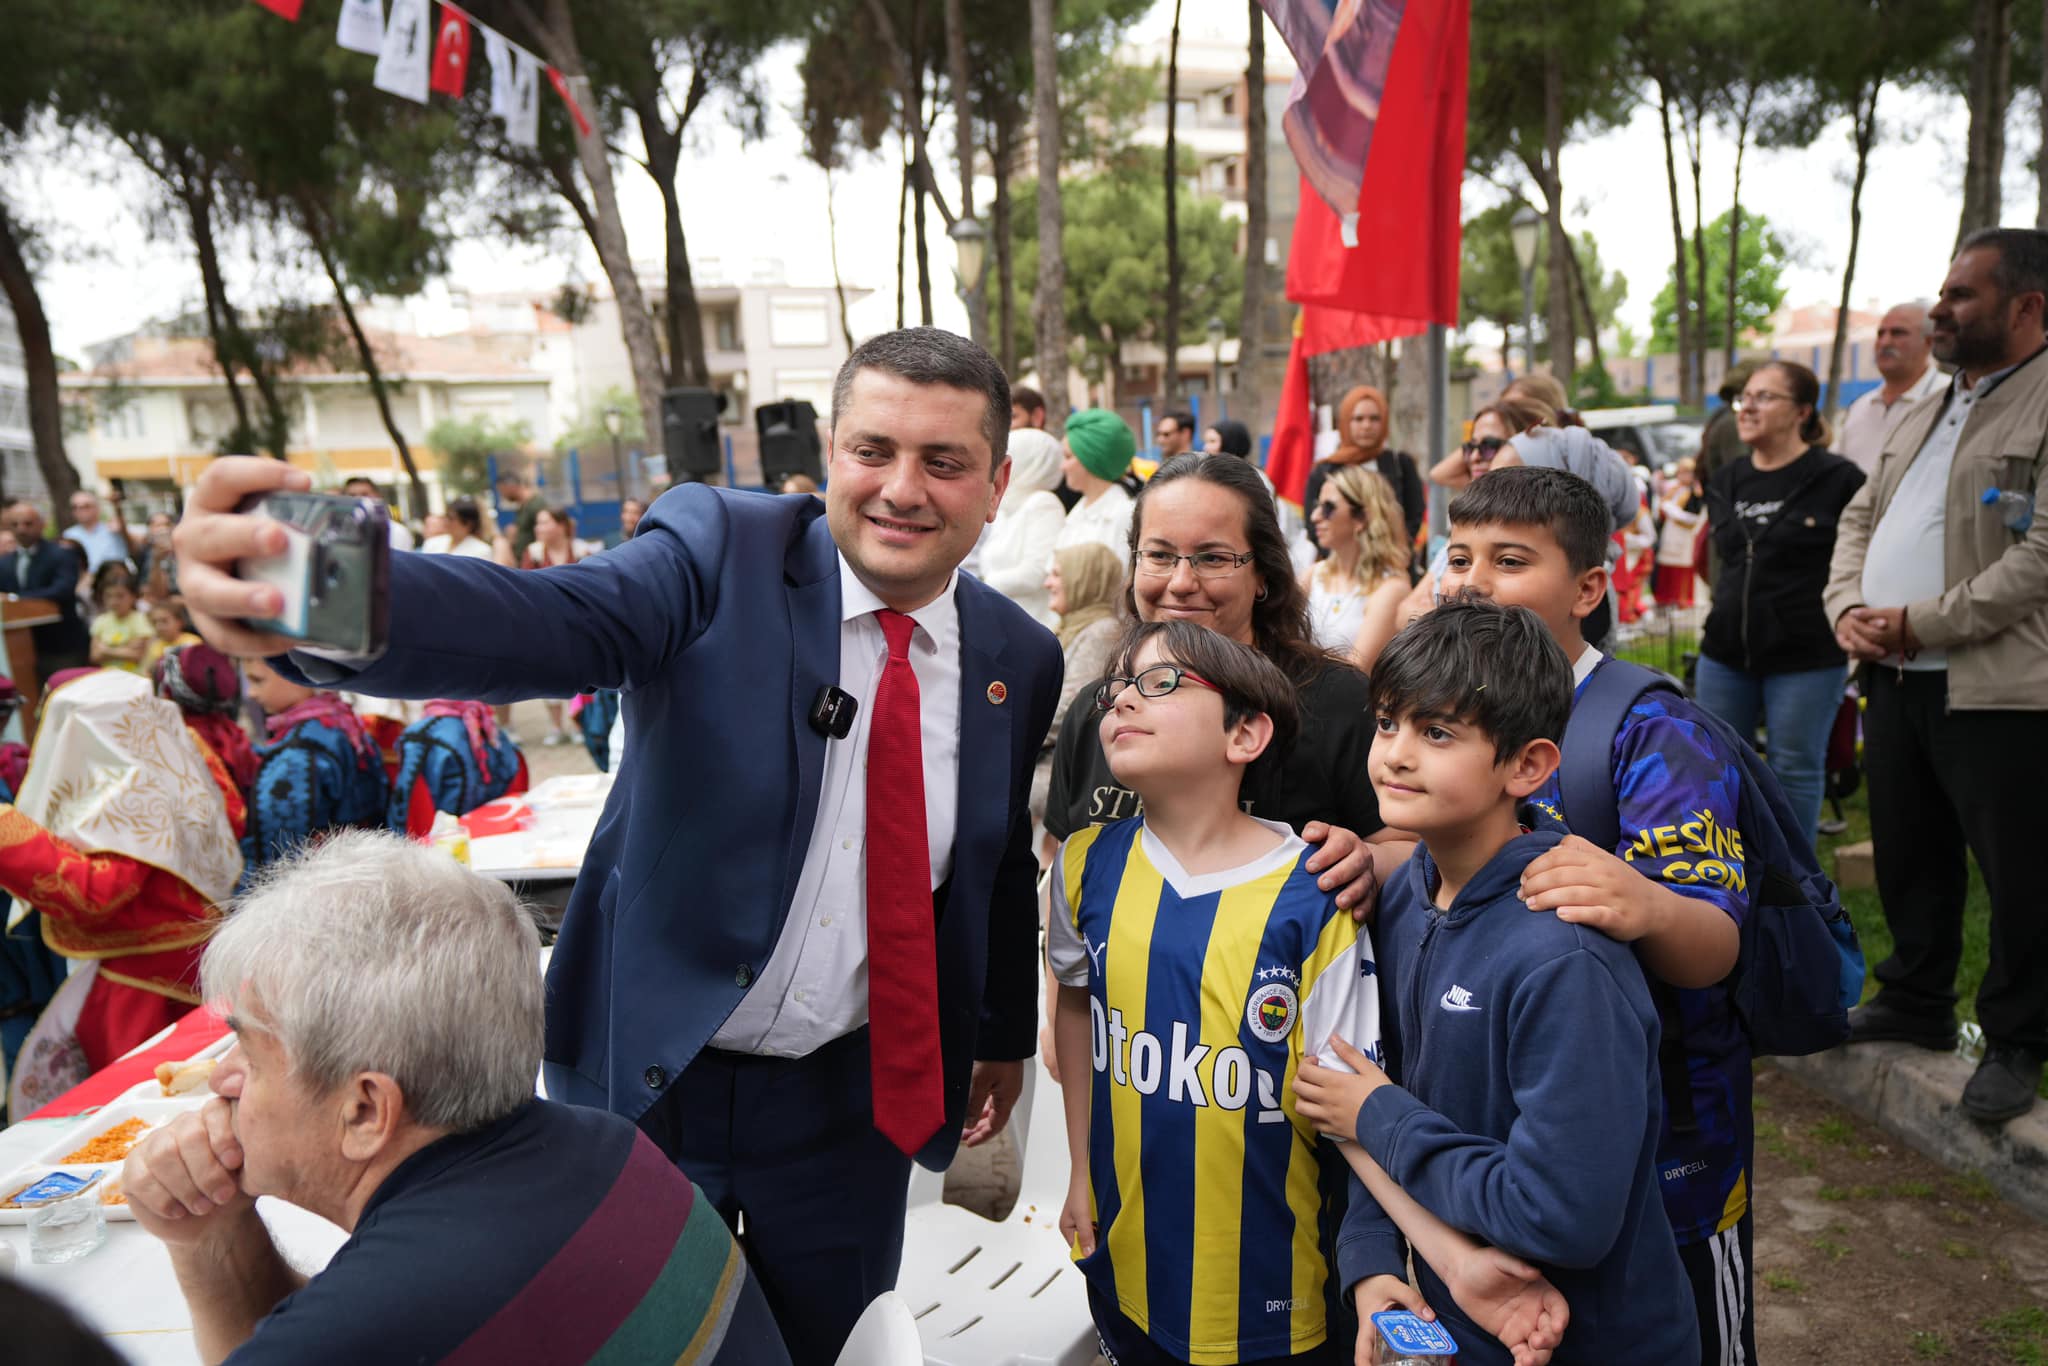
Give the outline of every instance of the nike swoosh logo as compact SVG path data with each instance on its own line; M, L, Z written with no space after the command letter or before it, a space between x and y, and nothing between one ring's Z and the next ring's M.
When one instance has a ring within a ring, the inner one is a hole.
M1453 986L1441 997L1439 1003L1443 1010L1455 1012L1478 1012L1482 1007L1472 1003L1468 992L1461 988Z

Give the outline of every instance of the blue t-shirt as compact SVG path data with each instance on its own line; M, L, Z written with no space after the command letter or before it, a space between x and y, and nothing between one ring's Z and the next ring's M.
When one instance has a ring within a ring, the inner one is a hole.
M1723 754L1695 704L1666 691L1639 698L1614 737L1613 768L1620 833L1615 854L1676 893L1715 904L1739 925L1748 907L1747 874L1739 826L1742 770L1737 759ZM1675 1021L1690 1084L1697 1129L1675 1134L1667 1106L1658 1144L1659 1187L1678 1243L1697 1243L1737 1223L1748 1209L1753 1149L1751 1050L1725 988L1680 990L1654 982L1668 1031ZM1565 831L1560 782L1556 776L1523 813L1531 828Z
M277 1306L228 1359L229 1366L337 1366L383 1361L478 1366L488 1362L618 1363L622 1366L789 1366L786 1350L736 1243L708 1200L630 1123L605 1112L536 1100L482 1129L441 1139L411 1156L380 1185L329 1266Z

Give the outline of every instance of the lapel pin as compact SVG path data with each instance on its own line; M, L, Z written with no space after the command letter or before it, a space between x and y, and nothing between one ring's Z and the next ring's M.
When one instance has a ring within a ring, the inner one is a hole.
M1000 680L989 684L986 693L989 703L1000 705L1006 701L1008 694L1007 686Z

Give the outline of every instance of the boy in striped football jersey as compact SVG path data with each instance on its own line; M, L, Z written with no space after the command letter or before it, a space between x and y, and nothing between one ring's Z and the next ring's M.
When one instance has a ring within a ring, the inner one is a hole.
M1339 1035L1377 1056L1379 1031L1373 955L1367 935L1302 866L1310 850L1286 827L1245 815L1237 801L1247 768L1282 752L1298 726L1292 689L1277 668L1254 651L1186 622L1134 626L1097 700L1104 749L1117 779L1143 798L1143 816L1078 831L1064 843L1055 871L1047 956L1060 983L1054 1035L1065 1091L1073 1177L1061 1225L1089 1282L1092 1309L1106 1354L1120 1366L1350 1360L1351 1319L1328 1270L1344 1201L1343 1163L1295 1111L1290 1085L1299 1059ZM1439 1260L1474 1321L1508 1337L1528 1362L1541 1362L1562 1331L1564 1304L1531 1267L1471 1243L1394 1193L1421 1254ZM1404 1284L1370 1306L1426 1308Z

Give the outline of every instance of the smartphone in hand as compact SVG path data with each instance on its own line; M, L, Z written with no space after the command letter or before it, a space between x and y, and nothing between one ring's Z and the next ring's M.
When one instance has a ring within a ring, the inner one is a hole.
M277 520L286 532L287 548L281 555L239 560L236 577L277 587L284 596L284 607L274 618L250 620L252 628L274 632L311 645L355 655L377 654L386 646L389 620L389 524L387 508L377 499L309 493L272 492L246 501L240 511Z

